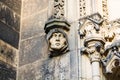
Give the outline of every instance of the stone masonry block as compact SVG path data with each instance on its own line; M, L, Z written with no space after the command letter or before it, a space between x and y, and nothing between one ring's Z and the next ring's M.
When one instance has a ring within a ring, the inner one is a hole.
M41 33L44 33L44 26L47 19L47 11L34 15L22 20L22 24L21 27L22 25L21 32L21 38L24 39L37 35Z
M23 0L22 5L23 3L23 6L22 9L23 7L22 14L23 12L22 16L23 18L27 17L31 15L33 15L41 11L42 10L43 10L48 7L48 2L50 1L46 0Z
M21 41L20 43L21 45L20 46L19 61L19 66L25 65L36 61L36 60L43 59L44 59L45 56L48 52L47 44L45 38L45 37L46 36L42 35L38 37L33 37L32 39L28 39L24 41Z

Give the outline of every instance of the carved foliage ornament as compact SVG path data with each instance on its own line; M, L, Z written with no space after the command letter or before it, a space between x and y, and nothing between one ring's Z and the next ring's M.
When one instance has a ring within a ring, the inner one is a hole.
M84 41L83 46L83 48L81 48L81 52L84 53L88 53L88 55L93 63L93 61L100 61L100 55L104 52L104 48L103 50L105 42L104 37L104 33L103 35L104 31L104 30L102 26L101 25L103 21L102 16L101 18L100 14L96 13L95 14L82 18L84 19L84 23L80 25L80 36L81 40L82 40Z
M106 73L114 73L114 70L117 70L118 67L120 67L120 25L119 20L115 21L114 21L110 23L111 27L108 31L109 31L108 38L109 39L110 37L111 41L109 41L109 45L108 43L106 49L105 47L105 52L106 56L102 61L105 67L106 71ZM112 38L112 40L110 36L114 36Z
M51 20L50 20L46 23L45 28L44 28L47 35L46 37L48 44L50 53L50 57L53 57L64 54L69 51L68 46L68 45L67 31L69 31L69 26L70 26L65 20L53 19Z
M104 19L107 20L108 18L108 5L107 4L108 0L102 0L102 2L103 14Z
M60 18L64 17L64 0L54 0L54 17L59 19Z
M86 1L84 0L79 0L80 6L80 16L85 16L86 14Z

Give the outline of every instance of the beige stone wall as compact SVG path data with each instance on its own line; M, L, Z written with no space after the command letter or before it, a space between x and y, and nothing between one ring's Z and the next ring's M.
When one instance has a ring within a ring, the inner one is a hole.
M28 0L23 0L22 3L21 22L20 40L19 55L18 77L17 79L20 80L61 80L78 80L79 78L79 63L78 56L79 50L77 44L78 46L77 39L78 35L77 34L77 30L78 22L77 24L78 16L78 6L70 6L73 5L78 5L78 0L75 1L71 0L65 0L65 8L64 6L65 12L65 18L69 21L71 25L70 29L71 29L69 33L68 32L69 47L70 51L67 53L63 55L57 57L51 58L48 57L49 52L48 50L48 46L45 38L44 27L45 23L50 16L51 16L53 8L53 0Z
M50 52L48 49L48 44L46 40L46 35L44 31L44 27L45 23L50 16L54 14L57 14L53 11L57 11L58 8L53 8L55 7L54 0L48 0L50 1L44 0L22 0L21 22L20 37L19 56L18 76L17 77L18 80L45 80L93 80L93 78L94 78L92 74L100 72L99 77L102 80L106 80L104 74L103 70L103 66L100 61L100 66L96 65L95 68L94 67L90 61L90 57L85 54L83 56L80 52L81 47L83 46L84 40L80 39L78 32L79 27L80 29L79 19L80 19L86 16L93 14L97 12L102 16L104 20L106 20L103 24L102 28L103 26L106 30L105 26L110 27L107 22L108 22L113 19L113 14L114 15L116 16L114 18L119 17L119 15L116 15L112 12L113 8L114 7L110 5L115 5L116 3L111 4L112 2L113 1L105 0L64 0L64 3L62 7L63 17L65 17L70 24L70 30L67 35L68 36L69 48L70 51L63 55L51 58L48 56ZM93 71L94 69L98 70L96 67L99 67L99 71ZM59 14L58 17L60 16Z
M42 75L44 75L42 70L42 66L46 58L47 52L48 54L46 39L45 41L45 36L44 29L45 21L47 21L48 15L48 11L49 1L47 0L22 0L21 18L21 22L20 35L20 40L19 45L20 43L19 50L19 58L18 73L17 80L37 80L41 79L42 80Z

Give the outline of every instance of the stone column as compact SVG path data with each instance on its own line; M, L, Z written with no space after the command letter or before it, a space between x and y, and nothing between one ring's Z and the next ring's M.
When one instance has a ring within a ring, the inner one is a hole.
M87 46L86 45L87 49L86 50L90 59L92 67L92 80L100 80L100 74L101 76L100 71L100 62L101 56L100 56L102 52L103 45L104 43L103 44L98 40L97 42L97 38L95 42L94 40L90 42L89 42Z
M92 80L100 80L100 74L101 76L100 71L100 63L101 55L103 54L105 41L104 38L104 33L105 33L104 29L101 25L103 21L102 22L102 17L97 13L98 14L94 14L87 17L83 18L84 19L80 21L84 21L84 24L80 24L82 25L80 29L80 38L83 39L84 43L83 44L83 48L81 48L82 55L83 54L85 54L89 57L91 65L92 71Z

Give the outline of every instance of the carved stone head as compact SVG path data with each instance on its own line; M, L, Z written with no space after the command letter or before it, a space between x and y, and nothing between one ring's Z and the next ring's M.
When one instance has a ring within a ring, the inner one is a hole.
M46 34L46 38L48 43L50 53L50 57L52 57L64 54L69 50L68 47L68 43L67 32L69 29L69 24L65 22L67 21L63 21L56 19L52 20L51 20L46 23L45 27L45 31L47 35Z
M67 41L63 33L57 32L55 32L55 34L54 32L49 40L50 48L53 49L58 50L63 48L67 43Z

